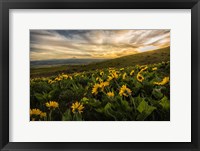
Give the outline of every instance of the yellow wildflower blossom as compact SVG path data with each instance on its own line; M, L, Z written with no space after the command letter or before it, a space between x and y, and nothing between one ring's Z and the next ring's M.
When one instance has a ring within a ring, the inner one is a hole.
M107 95L109 97L114 97L114 92L108 92Z
M50 80L48 80L48 83L51 84L55 82L56 81Z
M48 115L44 112L41 112L40 117L40 118L44 118Z
M100 89L100 85L99 84L95 84L93 87L92 91L93 92L91 93L96 95L98 92L99 87Z
M125 79L127 74L125 72L122 77L124 81L124 79Z
M114 72L111 74L112 78L117 79L118 77L118 76L117 72Z
M112 76L108 76L108 80L106 81L110 81L114 78Z
M46 107L55 109L56 108L60 107L59 106L58 102L52 101L46 103Z
M77 101L76 102L72 104L71 109L72 107L72 112L75 113L81 113L84 111L82 111L84 108L84 106L80 103Z
M139 72L137 75L137 79L140 83L141 82L145 79L144 78Z
M103 92L104 88L104 87L109 86L109 82L107 81L103 82L102 81L99 85L99 86L102 90Z
M38 109L33 109L31 110L30 111L30 115L40 115L41 113L42 112Z
M124 69L125 68L121 68L120 71L123 71Z
M134 73L134 70L133 69L130 73L131 77Z
M140 70L140 73L144 71L149 67L145 66Z
M100 76L103 76L104 74L104 72L102 70L100 73Z
M132 91L130 89L125 86L127 85L123 85L120 89L119 95L121 96L125 95L124 96L128 97L128 95L130 95Z
M164 85L168 83L169 81L169 77L164 77L162 81L160 82L154 82L155 85Z
M157 70L157 67L155 67L151 69L154 71Z
M61 76L65 79L69 78L70 77L66 74L64 74Z

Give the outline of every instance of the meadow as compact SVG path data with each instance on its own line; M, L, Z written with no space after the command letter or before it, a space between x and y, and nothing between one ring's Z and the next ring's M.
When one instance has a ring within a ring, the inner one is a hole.
M31 68L30 91L30 120L33 121L170 121L170 62L169 47L159 50L146 52L105 61L83 65L65 65L43 68Z

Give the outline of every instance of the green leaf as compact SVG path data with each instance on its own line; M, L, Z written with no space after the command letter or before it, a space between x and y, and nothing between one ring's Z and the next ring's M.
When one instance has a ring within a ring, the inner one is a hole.
M70 110L65 110L67 111L63 114L62 119L62 121L70 121L72 118Z
M142 121L146 119L156 108L156 107L148 105L148 103L147 102L143 100L139 105L137 108L137 109L140 113L137 117L136 121L137 120L138 120Z
M162 109L169 110L170 108L170 103L166 96L164 96L161 100L159 104L164 108Z
M36 93L34 94L37 100L40 101L44 101L46 99L44 99L42 94L38 93Z
M163 96L163 94L160 89L155 89L152 91L152 95L157 99L160 100Z
M147 102L143 100L139 105L137 108L137 109L141 114L144 110L148 109L148 103Z

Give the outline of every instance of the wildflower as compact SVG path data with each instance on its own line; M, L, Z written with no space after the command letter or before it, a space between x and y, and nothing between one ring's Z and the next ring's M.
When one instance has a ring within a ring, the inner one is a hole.
M169 81L169 77L164 77L162 81L160 82L154 82L155 85L164 85L168 83Z
M108 80L106 81L110 81L114 78L112 76L108 76Z
M55 81L61 81L63 79L59 76L55 78Z
M137 79L140 83L141 82L145 79L144 78L139 72L137 75Z
M104 72L102 70L100 73L100 76L103 76L104 74Z
M32 115L36 115L36 116L41 114L41 111L38 109L32 109L31 111L30 109L30 113L31 117Z
M127 95L130 95L132 91L128 88L127 89L126 85L123 85L120 89L119 95L122 96L123 95L127 97L129 96Z
M134 71L133 69L130 73L131 77L133 75Z
M118 76L117 72L114 72L111 74L114 79L117 79L118 77Z
M155 67L151 69L154 71L157 70L157 67Z
M92 91L93 92L91 93L96 95L98 92L99 87L100 89L100 85L99 84L95 84L93 87Z
M46 112L41 112L40 114L40 118L45 118L47 116Z
M69 78L70 77L66 74L64 74L61 76L65 79Z
M84 108L84 106L80 103L76 101L76 102L72 104L71 109L72 107L72 112L75 113L80 113L84 112L82 111Z
M124 81L124 79L125 79L127 74L125 72L122 77Z
M109 86L109 82L107 81L103 82L102 81L99 85L99 86L102 90L103 91L106 86Z
M149 67L145 66L140 70L140 73L144 71Z
M51 84L55 82L56 81L50 80L48 80L48 83Z
M103 81L99 76L98 78L97 76L96 81L102 82Z
M120 71L123 71L124 69L125 68L121 68Z
M48 109L53 108L54 109L59 107L59 104L58 103L54 101L51 101L46 103L46 107L50 108Z
M114 92L108 92L107 95L109 97L114 97Z

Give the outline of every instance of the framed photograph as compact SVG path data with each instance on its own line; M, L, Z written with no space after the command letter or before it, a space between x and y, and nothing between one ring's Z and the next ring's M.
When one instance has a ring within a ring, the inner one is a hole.
M200 150L199 110L200 106L198 93L199 85L199 31L199 14L200 4L198 0L177 0L173 1L167 0L162 1L128 0L89 1L85 0L78 1L62 0L0 0L0 27L1 32L0 49L1 64L0 69L0 104L1 150L115 150L178 150Z

